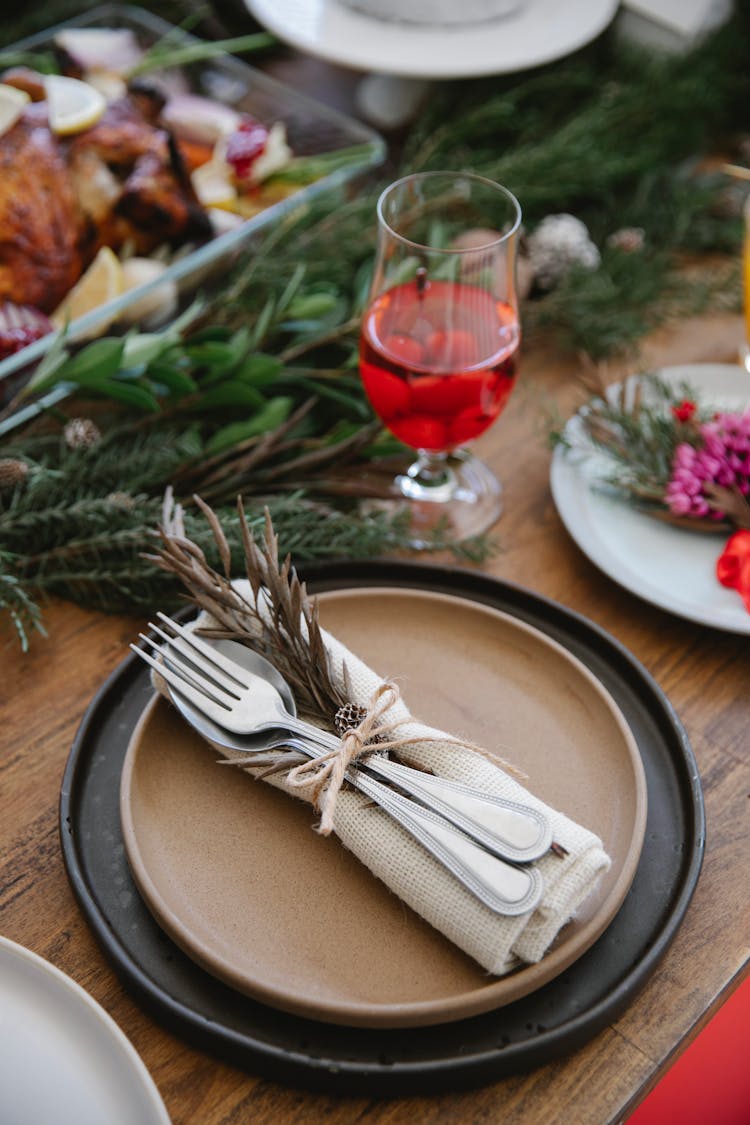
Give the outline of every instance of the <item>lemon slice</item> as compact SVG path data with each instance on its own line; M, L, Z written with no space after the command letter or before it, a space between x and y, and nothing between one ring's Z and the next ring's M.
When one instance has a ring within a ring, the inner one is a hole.
M196 168L192 173L191 178L194 189L201 204L205 207L214 207L232 210L237 198L237 191L231 177L232 173L231 168L222 160L214 159Z
M31 100L26 92L6 84L0 84L0 137L13 127L19 118L26 104Z
M49 75L44 78L44 83L48 106L50 129L58 135L68 135L77 133L90 127L98 121L106 108L106 100L102 93L86 82L73 78L56 75Z
M68 321L72 322L118 296L125 290L125 285L122 266L118 258L109 247L102 247L85 272L50 318L56 327L63 328ZM97 332L105 331L112 322L113 318L97 326Z

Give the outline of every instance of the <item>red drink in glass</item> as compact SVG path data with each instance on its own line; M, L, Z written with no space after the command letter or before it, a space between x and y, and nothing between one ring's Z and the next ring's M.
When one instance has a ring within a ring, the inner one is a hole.
M437 452L449 451L479 436L495 421L504 408L514 385L520 333L517 312L509 305L494 298L486 289L460 282L417 279L387 290L374 300L364 317L360 350L360 369L364 387L375 412L397 438L413 448Z

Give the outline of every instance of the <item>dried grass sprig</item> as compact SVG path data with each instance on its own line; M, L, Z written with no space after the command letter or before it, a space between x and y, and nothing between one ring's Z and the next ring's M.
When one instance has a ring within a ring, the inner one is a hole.
M246 574L251 590L251 597L244 597L232 583L230 547L216 513L198 496L193 499L209 523L221 561L223 574L212 567L201 549L185 535L181 508L168 493L165 500L159 535L161 545L157 554L148 556L158 567L178 578L193 604L213 617L218 625L202 631L208 636L239 641L269 659L290 685L300 711L318 723L330 728L336 713L346 702L346 696L332 681L318 617L317 600L311 597L292 566L290 556L280 561L277 538L267 509L262 547L256 543L247 521L241 499L237 503Z

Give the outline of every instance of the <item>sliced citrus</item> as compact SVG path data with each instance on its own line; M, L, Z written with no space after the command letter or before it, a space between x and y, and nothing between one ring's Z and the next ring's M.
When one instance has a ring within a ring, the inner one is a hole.
M7 84L0 83L0 137L13 127L21 115L25 106L30 100L28 93Z
M98 121L106 109L106 100L101 92L88 83L78 79L57 75L49 75L44 78L44 83L48 106L50 129L58 135L70 135L87 129Z
M72 322L118 296L123 292L125 287L122 266L118 258L109 247L102 247L88 268L58 308L52 315L51 319L57 327L64 327L67 322ZM104 331L111 321L99 326L100 331Z
M237 200L237 191L232 179L231 168L222 160L214 159L194 169L191 175L193 187L199 200L204 207L214 207L232 210Z

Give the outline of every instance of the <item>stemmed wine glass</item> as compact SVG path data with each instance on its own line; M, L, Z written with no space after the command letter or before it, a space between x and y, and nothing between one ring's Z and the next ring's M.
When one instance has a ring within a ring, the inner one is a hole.
M378 201L378 248L368 305L363 320L360 344L360 373L367 396L376 413L394 436L418 452L415 462L394 480L393 493L410 502L413 546L429 546L430 534L440 525L458 540L482 533L497 520L502 510L501 486L489 468L463 447L491 426L506 405L515 381L520 332L515 281L515 256L522 211L509 190L481 176L462 172L428 172L409 175L386 188Z

